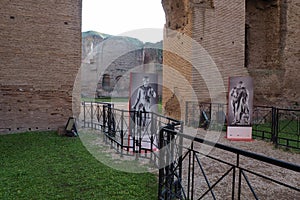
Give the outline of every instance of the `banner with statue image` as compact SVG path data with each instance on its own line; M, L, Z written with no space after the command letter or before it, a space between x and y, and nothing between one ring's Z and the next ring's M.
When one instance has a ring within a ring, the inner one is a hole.
M141 146L136 145L135 150L140 148L144 149L145 148L150 149L151 138L153 138L153 134L151 130L151 125L152 113L158 113L158 75L154 73L133 73L133 71L130 75L130 91L129 108L131 117L130 118L130 141L136 140L135 142Z
M228 104L228 115L227 138L230 139L252 139L252 129L251 124L253 109L253 79L250 77L230 77L229 80Z

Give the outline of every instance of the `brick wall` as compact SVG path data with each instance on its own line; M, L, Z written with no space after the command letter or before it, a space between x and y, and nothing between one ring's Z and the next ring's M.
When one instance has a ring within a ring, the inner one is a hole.
M254 85L256 93L255 98L255 104L265 104L269 102L275 103L277 98L282 92L282 86L281 81L277 78L283 76L284 70L280 60L280 49L279 47L281 42L280 25L280 11L281 9L279 1L246 0L246 38L247 36L246 66L254 80Z
M248 76L247 70L244 67L244 52L245 2L238 0L216 1L208 1L200 1L201 3L197 3L198 1L194 1L191 6L193 15L193 39L201 45L206 51L210 57L210 62L202 58L203 54L195 52L196 56L201 57L197 59L204 64L202 64L200 73L194 73L193 85L200 101L209 102L209 101L220 102L224 102L226 95L228 84L228 78L231 76ZM216 73L211 74L207 72L213 67L217 68ZM216 78L217 73L220 73L221 79ZM215 95L213 89L217 90ZM210 92L205 88L210 88ZM223 84L224 89L221 88Z
M184 102L186 98L191 98L191 95L186 88L187 84L191 86L191 78L192 66L190 62L189 62L191 46L191 42L190 38L192 33L191 14L189 11L189 0L172 0L174 1L163 0L162 3L166 16L166 20L163 44L163 97L162 101L164 113L169 116L178 119L184 116Z
M196 99L191 93L187 94L187 88L178 77L171 76L168 68L164 67L164 86L176 87L172 94L169 89L163 95L163 104L166 109L166 113L173 117L180 118L179 114L173 115L169 109L178 109L180 104L181 117L185 116L184 107L186 101L196 100L209 102L213 100L221 102L226 100L227 83L229 76L241 76L248 75L247 71L244 67L244 31L245 9L245 3L239 0L218 1L206 0L193 0L189 1L163 1L163 5L166 13L166 33L164 39L164 49L171 49L177 53L164 52L164 65L170 66L184 76L191 86L196 95ZM175 27L180 34L173 38L168 32ZM177 104L170 105L174 95L177 96ZM176 13L177 4L182 10L178 16ZM219 77L213 72L217 72ZM188 36L191 39L187 40Z
M56 130L58 127L66 124L68 117L72 116L72 93L74 81L79 68L81 64L81 0L66 0L62 1L52 0L41 0L37 1L25 0L2 0L0 3L0 64L1 69L0 74L0 106L0 132L15 132L39 130Z
M247 67L251 75L254 79L255 93L255 98L254 100L256 104L273 105L284 107L299 107L300 97L300 88L297 86L300 85L299 75L300 69L299 64L300 40L300 15L299 17L300 5L296 1L276 0L263 1L259 0L246 0L246 7L247 41Z
M281 26L281 30L285 39L282 41L282 45L283 55L281 60L283 65L285 66L285 71L283 85L283 95L279 101L285 100L288 105L292 105L298 108L300 107L300 80L299 76L300 72L300 25L299 27L300 21L300 4L298 0L288 0L286 1L282 0L282 12L281 23L286 22L286 26ZM287 10L283 10L284 8Z
M166 14L166 33L164 37L164 50L175 51L179 54L191 54L184 57L190 59L192 63L174 53L164 52L164 85L168 87L163 95L163 105L166 109L166 113L177 118L181 118L175 110L183 106L190 97L182 86L182 80L170 73L171 69L165 67L169 66L185 77L192 86L197 96L197 100L207 102L211 101L218 102L223 102L228 89L228 76L252 76L254 80L254 105L274 105L284 107L294 107L299 108L300 100L299 76L300 28L299 24L300 18L300 4L293 0L193 0L163 0L162 4ZM190 37L205 50L203 54L192 45L183 41L182 35ZM176 31L180 34L168 34L169 29ZM218 73L209 73L216 66ZM214 76L219 73L222 81ZM223 92L219 92L222 84L224 87ZM178 95L172 90L176 86ZM181 117L186 115L181 112Z

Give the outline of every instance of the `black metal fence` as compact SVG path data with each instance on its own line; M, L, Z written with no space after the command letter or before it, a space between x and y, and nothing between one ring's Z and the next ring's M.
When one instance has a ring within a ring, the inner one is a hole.
M280 146L292 149L300 150L300 110L292 109L285 109L273 107L265 106L254 106L253 111L252 128L253 126L253 137L273 142L275 146ZM224 125L223 131L226 131L227 122L225 117L227 113L227 104L209 103L186 102L186 117L185 124L190 126L203 128L214 127L209 125L215 121L218 121L218 123L223 123L219 121L223 119Z
M300 166L253 153L230 147L221 144L209 142L199 138L195 138L187 134L183 134L183 123L179 121L154 113L132 112L114 108L113 104L105 103L83 102L82 107L83 116L80 120L83 127L89 128L101 131L106 141L121 154L119 156L128 155L135 155L136 157L144 155L155 163L159 170L158 199L162 200L175 199L250 199L283 199L297 199L300 195L300 183L299 178ZM259 119L265 123L269 120L269 111L267 107L265 112L257 113ZM213 147L213 150L208 154L200 149L203 145ZM275 113L283 119L287 118L282 110ZM287 124L278 125L284 131ZM215 112L216 108L212 108L209 112Z
M170 163L159 170L159 182L158 199L162 200L181 199L187 199L191 200L196 199L297 199L300 195L300 184L299 180L300 166L274 159L268 157L234 148L206 141L200 138L193 138L167 127L160 130L160 149L167 149L160 152L160 166ZM217 151L213 152L208 155L199 150L199 145L213 146ZM188 140L192 141L190 146L184 145L183 140ZM276 174L275 171L279 171L281 175ZM253 166L248 166L250 162ZM285 178L281 177L285 173Z
M93 102L82 102L83 116L81 123L84 128L90 128L100 130L104 135L105 142L110 143L112 148L115 148L123 156L124 154L129 155L133 155L143 157L149 157L157 166L157 159L158 155L156 150L158 149L158 135L160 128L169 124L177 124L178 129L182 129L182 122L164 116L153 112L142 112L130 111L114 108L114 104ZM137 154L132 154L133 152Z
M252 123L253 131L253 135L255 138L259 138L264 140L273 141L275 144L276 142L275 133L275 129L276 127L274 126L275 122L274 113L274 108L266 106L255 106L253 110L253 118Z
M274 112L274 118L275 124L274 123L275 134L274 132L275 138L275 143L278 145L290 148L291 147L300 150L300 110L288 109L282 109L276 108Z
M107 125L112 123L108 120L112 118L107 115L111 114L111 113L109 109L114 108L114 104L97 102L98 103L92 102L82 102L83 115L82 124L83 127L86 127L98 130L102 130L102 128L110 127L112 127Z

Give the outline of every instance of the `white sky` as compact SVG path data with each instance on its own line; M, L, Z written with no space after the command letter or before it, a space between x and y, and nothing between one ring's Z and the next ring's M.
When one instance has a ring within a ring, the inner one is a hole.
M136 37L145 42L146 41L154 42L162 40L162 32L165 22L165 15L162 7L161 0L82 0L82 30L83 32L91 30L97 31L103 33L114 35L125 35L132 36Z

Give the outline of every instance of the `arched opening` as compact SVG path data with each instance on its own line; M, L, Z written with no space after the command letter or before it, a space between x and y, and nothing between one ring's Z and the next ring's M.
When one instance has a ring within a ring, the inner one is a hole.
M109 74L104 74L102 78L102 88L107 91L109 91L111 88L111 79Z

